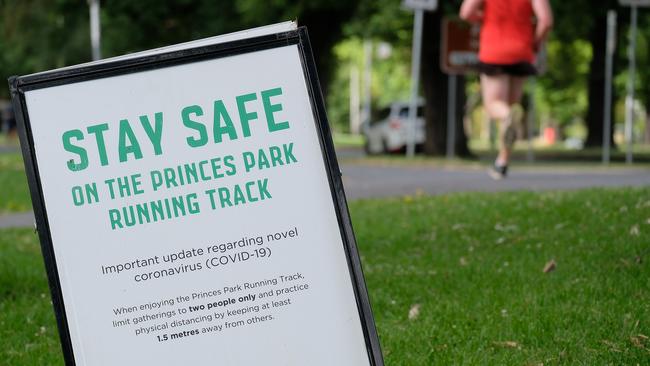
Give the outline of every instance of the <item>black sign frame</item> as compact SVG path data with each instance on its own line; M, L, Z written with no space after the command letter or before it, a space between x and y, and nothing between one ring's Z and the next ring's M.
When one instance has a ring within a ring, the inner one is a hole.
M297 45L314 118L320 146L350 274L370 365L383 366L384 362L379 341L349 213L337 158L335 152L313 55L306 27L300 27L295 30L216 44L101 63L84 65L24 76L13 76L9 78L9 85L17 121L21 147L39 236L64 358L66 366L76 365L62 291L44 198L25 95L27 91L132 73L248 53L291 45Z

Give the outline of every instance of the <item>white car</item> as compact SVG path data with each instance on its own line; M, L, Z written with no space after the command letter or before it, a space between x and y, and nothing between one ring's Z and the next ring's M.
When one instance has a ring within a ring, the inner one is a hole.
M409 135L409 106L408 102L394 102L388 107L381 110L376 118L371 118L370 123L365 122L362 127L362 131L366 138L365 145L365 150L367 154L376 154L403 151L407 144L407 139ZM423 103L418 103L417 116L415 126L415 140L416 148L421 148L425 141L425 122L423 116L424 108Z

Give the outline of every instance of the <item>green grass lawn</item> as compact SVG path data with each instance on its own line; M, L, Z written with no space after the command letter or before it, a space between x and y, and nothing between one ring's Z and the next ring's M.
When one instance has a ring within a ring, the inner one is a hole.
M28 211L32 209L27 182L21 155L17 153L0 154L0 188L0 214L12 212L21 212Z
M0 365L64 365L49 292L37 237L33 229L14 229L10 230L0 230Z
M480 365L627 364L647 364L650 356L650 290L650 189L620 189L557 193L531 193L471 194L353 202L351 208L387 365L446 365L457 364ZM557 270L545 274L542 269L549 260L556 260ZM409 320L409 310L419 304L419 317Z
M610 365L645 365L650 358L650 188L541 193L457 194L436 197L414 196L392 199L354 201L350 206L378 328L387 365ZM56 365L62 363L42 262L33 230L0 230L0 359L11 365ZM551 259L558 264L554 271L544 274L543 269Z
M339 133L333 132L333 141L336 148L352 148L350 147L359 148L363 148L365 139L362 135L355 135L343 133Z

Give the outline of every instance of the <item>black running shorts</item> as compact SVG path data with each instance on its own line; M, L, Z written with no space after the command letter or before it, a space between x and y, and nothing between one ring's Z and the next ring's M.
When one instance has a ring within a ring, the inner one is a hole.
M528 62L522 62L511 64L496 64L479 62L478 68L481 74L484 74L490 76L494 76L506 74L511 76L522 77L536 75L537 73L535 66Z

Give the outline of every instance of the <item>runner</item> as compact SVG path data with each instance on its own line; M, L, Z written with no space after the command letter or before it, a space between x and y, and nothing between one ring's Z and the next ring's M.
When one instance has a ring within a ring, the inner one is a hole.
M552 26L553 18L548 0L464 0L460 10L460 17L464 20L481 23L479 54L479 65L483 104L490 118L499 124L499 153L489 173L495 179L506 178L512 148L516 139L515 126L521 114L516 112L521 108L515 106L521 99L526 78L536 74L535 63L535 53L545 40Z

